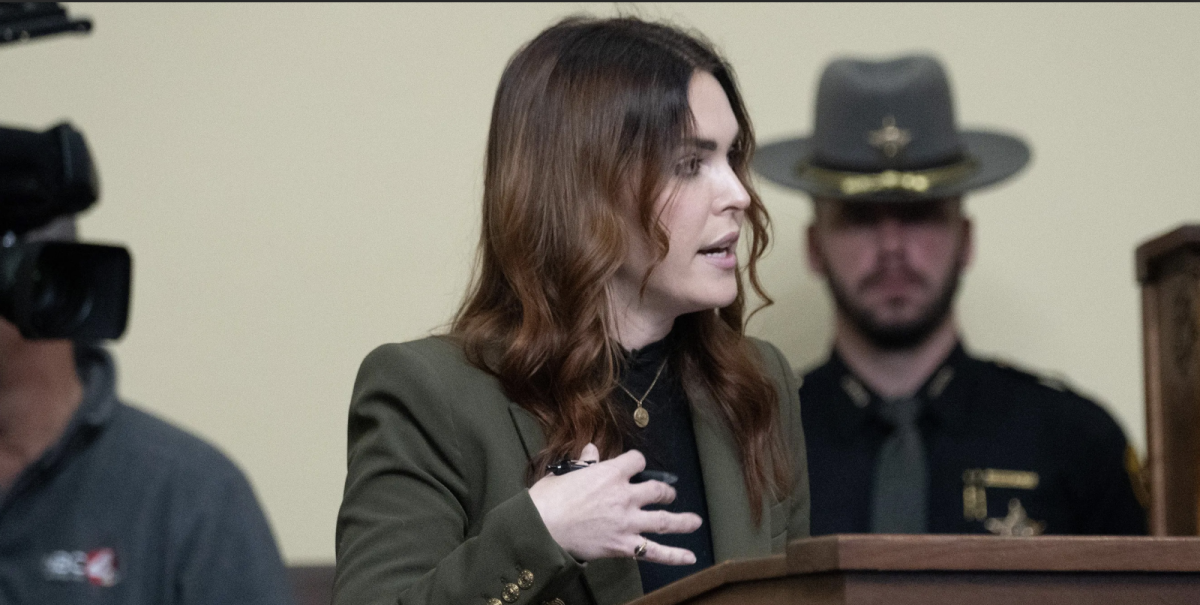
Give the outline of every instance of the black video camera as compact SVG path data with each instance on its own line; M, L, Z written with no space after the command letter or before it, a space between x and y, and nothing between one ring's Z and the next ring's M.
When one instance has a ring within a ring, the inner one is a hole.
M42 133L0 127L0 311L0 315L17 326L25 338L88 340L113 339L122 336L128 320L131 277L131 256L124 247L84 244L65 241L44 241L27 236L55 220L84 211L96 201L99 187L97 175L82 134L64 122Z
M57 220L62 221L96 203L99 188L96 172L82 134L65 122L42 133L0 127L0 315L15 325L25 338L88 340L113 339L122 336L128 320L132 260L126 248L58 241L38 231ZM64 33L87 33L92 29L90 19L72 19L58 3L22 2L0 2L0 44L24 42L41 37Z
M0 2L0 44L24 42L34 38L63 33L87 33L91 31L92 25L91 21L86 19L73 19L68 16L66 9L57 3L45 2Z

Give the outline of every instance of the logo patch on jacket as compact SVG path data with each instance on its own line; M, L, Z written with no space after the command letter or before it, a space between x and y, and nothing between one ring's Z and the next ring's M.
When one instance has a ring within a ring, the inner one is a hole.
M63 550L51 552L43 558L43 570L45 578L50 581L63 582L87 582L93 585L103 587L112 587L120 581L118 560L114 549L105 547L89 551L69 551Z

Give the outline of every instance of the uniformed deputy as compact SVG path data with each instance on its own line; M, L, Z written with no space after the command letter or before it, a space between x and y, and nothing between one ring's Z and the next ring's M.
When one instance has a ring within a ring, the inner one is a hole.
M841 59L828 64L820 81L812 137L785 141L761 148L754 168L773 181L808 193L814 200L814 218L807 230L808 266L825 279L837 308L833 350L827 362L804 376L800 393L809 456L813 534L852 533L1138 534L1146 531L1145 510L1138 497L1137 461L1119 427L1101 407L1057 384L1003 365L971 357L962 345L952 305L961 274L972 258L972 226L961 207L966 192L999 181L1019 171L1029 161L1029 148L1019 139L999 133L957 130L947 76L935 58L913 56L882 62Z

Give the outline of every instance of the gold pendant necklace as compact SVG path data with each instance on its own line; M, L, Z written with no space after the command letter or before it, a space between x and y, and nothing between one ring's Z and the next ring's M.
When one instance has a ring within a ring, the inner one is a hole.
M633 414L635 424L640 428L645 428L649 422L649 413L642 405L654 387L662 373L667 361L665 358L656 373L649 387L640 399L635 396L623 385L618 382L617 386L629 396L636 403L637 407Z

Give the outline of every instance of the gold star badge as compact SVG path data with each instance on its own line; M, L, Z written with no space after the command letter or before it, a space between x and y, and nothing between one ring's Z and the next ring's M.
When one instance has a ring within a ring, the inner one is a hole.
M897 156L912 139L910 131L905 129L897 128L894 116L884 116L882 126L879 130L869 131L868 138L870 145L878 149L889 159Z
M1031 520L1017 498L1012 498L1009 503L1009 511L1005 519L989 518L984 523L986 529L995 535L1007 537L1030 537L1042 534L1045 528L1045 523Z

